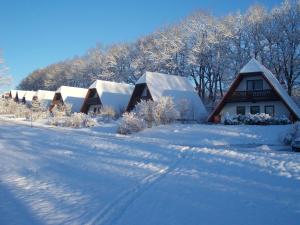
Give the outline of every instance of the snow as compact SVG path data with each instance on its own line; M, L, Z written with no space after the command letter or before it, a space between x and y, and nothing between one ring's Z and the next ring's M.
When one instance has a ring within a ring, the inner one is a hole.
M88 89L73 87L66 86L62 86L55 92L61 94L63 102L66 103L71 104L72 106L72 112L80 112L81 108L87 93Z
M258 72L262 72L267 80L270 82L275 89L278 94L279 94L286 104L290 107L293 112L297 115L298 119L300 119L300 110L299 108L293 100L284 89L272 72L266 68L266 67L259 63L256 59L252 58L241 70L240 72L241 74L246 73Z
M11 122L0 121L0 224L125 224L150 225L170 224L174 225L191 224L264 224L291 225L299 223L300 207L300 155L281 145L280 137L291 129L293 125L277 126L236 126L181 124L161 126L130 136L115 135L113 126L107 125L90 129L80 129L36 127L32 128L28 126Z
M34 96L35 96L36 92L34 91L26 91L25 96L24 94L25 100L25 101L31 103Z
M26 93L26 91L21 90L17 90L16 95L17 93L19 101L21 101L25 95Z
M184 77L153 72L146 72L137 82L136 84L147 84L148 87L154 102L157 101L163 96L168 96L172 97L175 104L178 104L184 99L188 100L192 106L193 110L197 117L203 118L207 116L206 110L200 98L191 84L188 79Z
M104 106L108 106L113 107L115 111L119 112L121 110L125 109L129 101L134 87L131 85L123 83L109 82L111 81L96 80L89 88L89 89L96 88L101 102Z
M36 93L37 99L40 101L52 101L55 94L55 92L54 91L42 90L38 90Z

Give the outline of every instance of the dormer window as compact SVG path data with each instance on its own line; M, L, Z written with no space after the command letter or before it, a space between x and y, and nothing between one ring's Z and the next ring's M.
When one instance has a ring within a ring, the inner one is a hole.
M263 90L263 81L262 79L259 79L255 80L247 80L247 91Z

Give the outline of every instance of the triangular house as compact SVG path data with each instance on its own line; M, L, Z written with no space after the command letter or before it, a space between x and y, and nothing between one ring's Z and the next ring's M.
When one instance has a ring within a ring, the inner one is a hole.
M101 107L106 106L112 107L118 114L124 112L131 96L134 86L129 84L112 82L109 81L97 80L90 86L84 102L81 109L81 112L86 113L91 112L96 113L100 112Z
M81 107L86 96L88 89L80 88L76 87L62 86L55 92L50 109L50 111L56 105L70 104L72 107L71 112L80 112Z
M165 96L169 96L173 98L175 105L179 110L183 103L188 104L189 112L186 113L186 120L201 120L208 115L201 99L188 79L184 77L153 72L146 72L136 83L135 88L132 95L127 107L127 111L133 110L136 104L142 100L149 100L158 101L161 97Z
M43 104L47 105L45 106L49 106L51 103L54 97L55 93L54 91L42 90L38 90L35 94L33 98L34 99L40 101L38 102L43 102Z
M240 115L261 113L265 113L274 116L281 116L283 115L293 121L300 119L300 110L298 107L270 70L269 70L261 64L255 59L251 59L241 70L233 82L229 89L220 102L211 114L208 120L211 122L223 122L226 115Z

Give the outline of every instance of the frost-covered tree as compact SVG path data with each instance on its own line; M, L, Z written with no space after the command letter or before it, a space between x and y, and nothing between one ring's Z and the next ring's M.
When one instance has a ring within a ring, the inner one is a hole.
M216 17L204 11L197 11L178 23L162 28L131 43L121 43L108 46L97 45L95 48L89 49L85 55L53 64L45 68L34 71L20 84L20 88L33 90L42 89L54 90L63 85L87 87L96 79L134 83L146 71L161 72L190 78L199 94L206 102L214 104L224 93L242 66L253 57L259 60L271 70L281 82L287 86L289 94L298 86L300 57L299 49L300 31L300 0L284 0L282 4L270 10L258 5L253 5L243 14L238 12L222 17Z

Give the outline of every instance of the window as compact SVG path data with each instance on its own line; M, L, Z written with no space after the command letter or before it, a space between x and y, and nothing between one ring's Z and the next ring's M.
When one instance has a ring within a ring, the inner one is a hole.
M263 80L259 79L261 80L247 80L247 89L248 91L259 90L263 90Z
M270 116L274 116L275 110L274 109L274 105L266 105L265 108L265 114L269 114Z
M250 106L250 113L252 114L256 114L260 113L260 107L258 106Z
M147 91L147 86L146 86L143 91L142 93L142 97L147 97L147 96L148 92L147 94L148 89Z
M236 114L239 115L245 115L245 106L237 106L236 109Z

